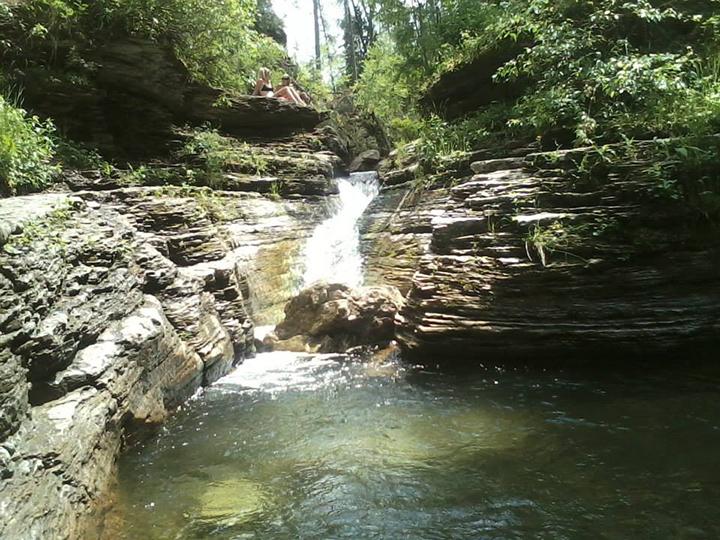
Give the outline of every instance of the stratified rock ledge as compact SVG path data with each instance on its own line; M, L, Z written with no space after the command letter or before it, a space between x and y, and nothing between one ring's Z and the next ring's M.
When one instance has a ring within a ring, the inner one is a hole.
M137 187L71 194L46 194L0 199L0 538L83 539L110 483L123 440L159 423L203 385L212 383L254 352L253 323L276 323L282 307L292 295L301 248L316 224L326 218L328 209L322 197L306 196L285 199L241 192L217 192L171 187Z
M641 174L637 165L627 164L599 179L578 180L575 167L591 149L547 154L531 154L499 159L492 155L449 167L451 172L423 179L420 185L415 180L385 186L370 208L363 225L362 247L372 283L388 282L409 293L398 318L397 335L407 358L424 362L521 363L550 362L573 363L655 357L701 349L720 340L720 244L716 228L699 220L686 203L659 195L655 180Z

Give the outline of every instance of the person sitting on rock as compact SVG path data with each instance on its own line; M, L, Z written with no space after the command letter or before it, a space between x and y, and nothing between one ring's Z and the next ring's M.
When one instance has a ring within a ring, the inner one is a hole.
M309 105L312 101L311 97L305 92L301 89L297 88L297 86L291 78L287 73L282 76L280 88L288 88L290 92L296 95L304 104Z
M269 97L273 97L275 95L273 86L270 77L271 77L271 73L269 69L264 67L259 70L258 74L258 78L253 93L254 96Z
M275 90L271 81L271 73L269 69L265 68L260 68L253 95L264 97L273 97L298 104L304 106L306 105L296 90L290 86L284 85Z
M307 105L306 101L301 96L299 92L292 86L290 76L284 73L281 84L276 92L276 96L282 99L293 102L299 105Z

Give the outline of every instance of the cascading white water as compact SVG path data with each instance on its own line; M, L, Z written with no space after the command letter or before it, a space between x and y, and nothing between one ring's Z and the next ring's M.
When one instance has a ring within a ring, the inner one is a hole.
M364 211L379 191L379 182L376 172L353 173L349 178L338 178L339 196L332 216L318 226L306 245L304 255L305 269L302 282L304 288L320 280L335 283L341 283L354 287L363 285L362 260L359 249L359 239L358 222Z

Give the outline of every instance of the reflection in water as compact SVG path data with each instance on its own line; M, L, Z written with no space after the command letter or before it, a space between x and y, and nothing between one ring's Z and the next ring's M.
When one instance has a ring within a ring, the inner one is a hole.
M715 513L720 497L720 467L716 453L720 439L720 412L717 405L717 384L694 380L680 372L627 380L607 374L551 376L544 374L478 371L474 373L440 374L394 364L353 363L336 357L272 353L251 360L212 387L172 419L160 436L122 457L115 529L107 530L106 538L188 539L219 538L296 539L372 538L455 539L500 538L714 538L720 535Z

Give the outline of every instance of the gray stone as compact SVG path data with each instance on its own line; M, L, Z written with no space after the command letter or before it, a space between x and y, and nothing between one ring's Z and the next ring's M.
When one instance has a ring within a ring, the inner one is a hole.
M289 302L285 308L285 318L275 329L275 338L271 337L265 344L279 350L284 348L295 351L304 349L308 352L343 352L353 347L364 345L374 345L386 343L392 340L394 333L394 320L396 314L403 304L403 298L399 291L393 287L362 287L353 289L341 284L329 284L320 282L304 290ZM304 348L298 337L302 338L306 343Z
M349 172L358 172L376 170L381 158L379 151L371 149L363 152L353 159L349 167Z
M388 282L409 293L398 318L397 335L407 357L428 362L585 361L656 356L716 342L720 317L720 282L716 268L720 267L720 247L713 227L697 227L684 201L660 201L652 195L655 181L638 173L632 164L623 164L599 181L579 181L573 169L591 149L577 149L565 152L496 159L491 152L477 151L427 178L421 192L411 183L385 186L363 220L361 244L371 283Z
M26 379L26 370L21 366L19 358L11 353L8 348L4 347L0 350L0 443L16 431L24 420L28 410L28 387Z
M4 200L0 208L0 246L6 243L11 234L22 233L23 225L29 222L44 218L57 209L66 207L70 204L77 204L81 201L76 198L72 198L65 194L54 193L40 195L15 197Z

